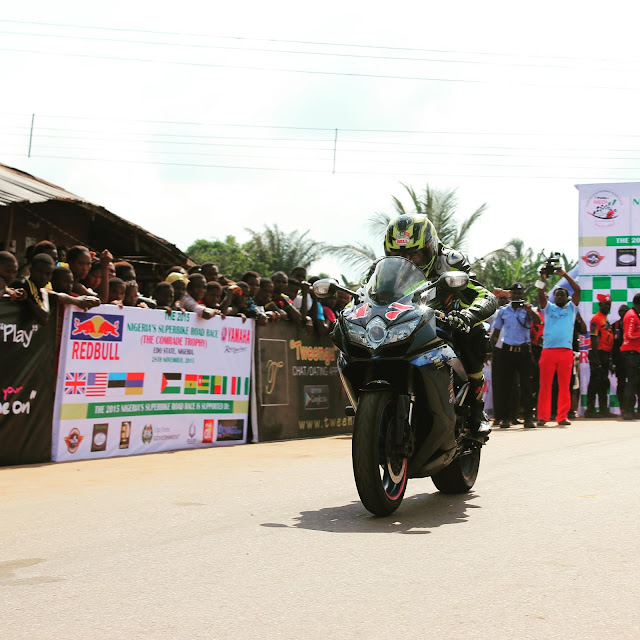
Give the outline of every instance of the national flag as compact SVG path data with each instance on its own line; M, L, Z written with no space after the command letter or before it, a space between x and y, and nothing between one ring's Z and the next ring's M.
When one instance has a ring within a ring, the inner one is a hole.
M163 373L162 378L161 393L164 394L180 393L181 387L182 373Z
M98 397L107 395L106 394L108 379L108 373L88 373L87 381L86 394L88 396Z
M249 377L233 377L231 387L231 395L248 395L249 385Z
M125 373L114 373L112 372L108 374L108 388L124 388L126 384L126 380L127 374Z
M65 394L70 395L84 395L86 387L87 375L86 373L67 373L65 379Z
M195 374L185 374L184 391L185 394L196 394L197 390L197 382L198 376Z
M225 395L227 392L227 376L211 376L212 380L211 389L212 393L216 395Z
M143 395L144 379L144 372L128 372L125 383L125 395Z
M208 394L210 391L210 376L207 375L203 376L199 375L197 378L197 394Z

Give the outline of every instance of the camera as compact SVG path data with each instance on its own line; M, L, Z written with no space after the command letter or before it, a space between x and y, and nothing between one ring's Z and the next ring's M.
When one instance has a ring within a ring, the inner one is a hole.
M547 277L552 275L556 273L560 270L560 252L551 252L548 257L545 266L541 270Z

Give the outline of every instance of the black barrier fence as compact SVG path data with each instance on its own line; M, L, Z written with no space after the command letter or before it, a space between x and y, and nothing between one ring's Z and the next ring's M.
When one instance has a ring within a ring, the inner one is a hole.
M0 298L0 466L46 462L51 460L51 444L53 408L55 384L56 328L55 318L56 310L52 307L52 320L44 327L35 324L33 317L22 304Z
M345 416L344 408L349 403L341 384L336 361L338 352L329 338L310 335L288 321L256 327L252 376L252 421L254 442L315 437L351 433L353 426L353 417Z

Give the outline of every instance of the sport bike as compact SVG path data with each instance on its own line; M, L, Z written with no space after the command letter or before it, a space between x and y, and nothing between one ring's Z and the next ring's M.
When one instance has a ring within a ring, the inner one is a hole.
M462 272L447 272L432 282L410 261L402 257L387 257L378 261L366 285L355 292L341 286L333 279L317 280L313 291L321 300L342 289L353 296L353 302L339 314L331 337L339 351L338 366L342 382L351 405L346 408L347 413L355 416L352 445L353 471L358 492L364 506L375 515L384 516L393 513L402 502L409 478L431 477L436 487L444 493L465 493L473 487L479 468L481 448L487 438L474 435L467 426L468 407L464 403L469 388L465 371L452 346L452 326L461 321L434 308L438 290L445 295L466 288L469 276Z

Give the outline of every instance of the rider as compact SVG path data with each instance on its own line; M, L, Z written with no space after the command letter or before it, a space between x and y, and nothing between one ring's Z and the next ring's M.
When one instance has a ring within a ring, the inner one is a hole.
M472 277L470 264L460 252L446 247L440 242L435 227L425 214L404 214L392 219L388 225L385 238L385 256L404 256L421 269L429 279L435 279L444 272L460 270L470 275L468 287L461 291L442 292L429 304L447 313L450 319L460 330L469 327L469 334L457 330L454 335L454 345L469 378L470 390L467 396L470 409L468 424L473 433L489 433L491 429L485 415L482 396L484 380L483 368L488 348L487 337L483 322L493 314L498 306L496 297Z

